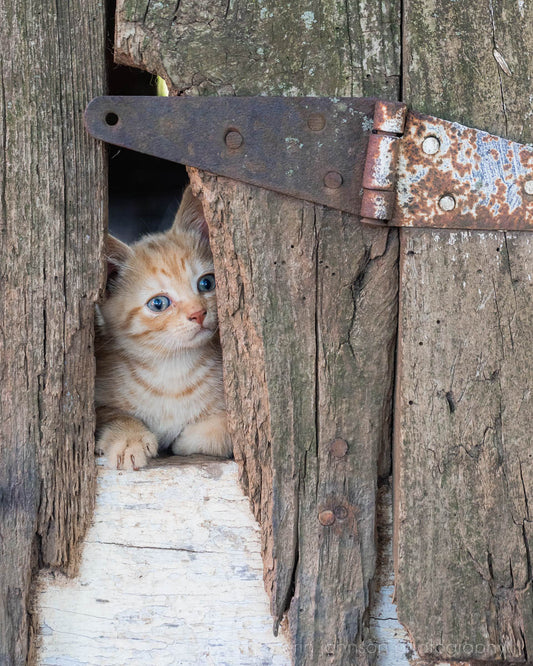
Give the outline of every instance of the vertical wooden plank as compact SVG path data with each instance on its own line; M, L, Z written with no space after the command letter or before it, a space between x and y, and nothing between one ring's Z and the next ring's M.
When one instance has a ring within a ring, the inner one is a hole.
M29 637L28 600L32 568L36 565L74 567L76 549L90 517L94 485L92 393L93 389L93 306L102 275L100 249L104 218L105 171L102 148L86 136L81 118L86 101L104 90L104 58L105 18L102 3L95 0L53 4L22 0L0 2L1 131L0 136L1 167L0 268L1 283L0 332L1 381L0 410L0 664L24 664L28 655Z
M215 259L229 414L242 481L261 524L265 580L276 625L286 613L293 640L295 664L366 664L364 618L375 568L375 520L378 471L389 474L392 373L396 325L397 232L363 228L356 218L242 184L193 172L194 187L202 196L211 231ZM143 67L164 77L174 93L214 94L375 95L396 99L399 92L398 59L399 2L376 5L351 1L346 3L293 1L262 4L246 1L221 6L214 2L151 3L122 0L117 4L117 61ZM348 443L346 454L340 445L331 452L330 444L340 437Z
M421 654L431 658L529 661L533 652L533 600L531 590L531 519L529 506L533 477L531 445L533 312L533 238L529 233L420 231L402 231L399 371L396 410L396 539L398 612ZM404 5L404 100L420 110L524 142L531 141L531 88L533 44L532 7L520 2L455 3L450 0L408 0Z
M228 403L238 462L242 465L244 482L262 526L266 585L271 595L273 615L281 619L287 609L296 663L365 663L363 618L375 565L375 510L379 445L389 416L395 331L397 234L361 227L356 218L239 183L193 174L193 183L202 189L205 209L210 223L220 292L221 331L224 350ZM327 511L333 515L334 524L322 525L318 517ZM338 437L347 442L347 453L331 445Z

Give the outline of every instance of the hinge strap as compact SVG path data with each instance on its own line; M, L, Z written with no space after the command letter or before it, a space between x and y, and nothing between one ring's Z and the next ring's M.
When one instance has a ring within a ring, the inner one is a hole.
M361 216L364 222L381 225L436 228L533 230L533 146L521 144L455 123L408 110L404 103L358 98L259 98L216 97L101 97L92 101L86 111L87 127L92 134L109 142L228 177Z

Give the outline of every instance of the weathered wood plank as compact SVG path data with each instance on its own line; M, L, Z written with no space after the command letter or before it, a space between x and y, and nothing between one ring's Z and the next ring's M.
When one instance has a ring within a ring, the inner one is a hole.
M349 0L340 3L335 0L289 0L264 3L251 0L236 0L223 3L213 0L183 0L177 3L166 0L155 3L145 0L117 0L115 58L117 62L146 69L163 77L174 94L289 95L380 96L397 100L399 89L399 1L393 0L380 4Z
M234 462L176 457L159 461L139 473L129 474L108 470L100 470L94 522L87 534L79 573L74 580L44 572L40 576L36 602L40 619L38 637L38 663L45 665L84 664L98 666L125 664L226 664L290 666L289 647L285 638L272 636L268 599L263 586L259 528L239 487L237 466Z
M1 78L0 149L2 157L0 223L0 350L1 364L0 430L0 664L25 664L29 638L28 599L32 567L38 563L58 567L74 566L76 550L91 511L94 484L92 394L93 359L92 342L93 305L102 277L100 246L104 220L105 169L102 150L83 130L82 113L87 100L104 90L104 9L98 1L50 4L23 0L0 3Z
M193 173L195 188L201 193L211 230L215 260L230 423L243 483L261 525L265 578L277 623L287 610L296 664L350 664L367 662L364 650L360 650L376 557L375 522L378 469L386 476L390 469L390 411L396 314L397 272L397 233L363 228L353 217L242 184ZM265 6L249 1L220 5L214 2L151 3L122 0L117 5L116 59L163 75L173 93L371 95L398 98L398 59L399 3L389 2L384 7L355 2L278 2ZM348 453L337 458L330 453L329 444L338 436L348 441ZM322 511L336 512L334 525L323 526L317 518Z
M262 526L267 589L271 592L273 616L281 618L287 609L296 663L360 663L353 660L362 657L363 617L369 601L369 585L374 572L376 548L374 536L378 452L390 400L396 290L396 234L363 227L353 217L245 185L204 176L201 184L205 209L211 228L217 273L223 297L219 302L229 407L237 460L242 464L244 481ZM330 452L330 443L339 436L349 442L348 454L337 457ZM332 526L322 526L318 518L321 511L333 511L337 518Z
M533 455L531 451L533 311L533 239L529 233L498 233L406 231L401 234L401 298L399 372L396 411L396 528L398 612L422 655L435 658L529 661L533 652L533 601L531 589L531 519L528 502L533 488ZM526 3L456 3L445 0L409 0L404 5L404 99L418 109L524 142L531 141L531 78L533 74L533 12Z

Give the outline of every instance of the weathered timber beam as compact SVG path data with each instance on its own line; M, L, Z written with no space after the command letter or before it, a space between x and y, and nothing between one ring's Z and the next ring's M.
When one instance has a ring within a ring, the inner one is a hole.
M0 663L19 666L31 658L29 604L31 574L36 565L74 569L77 549L91 514L95 479L93 429L93 306L103 276L100 249L105 216L105 181L104 150L83 129L83 109L92 97L105 91L104 49L105 20L102 2L39 3L26 0L0 3L1 78L0 113L0 148L2 164L0 171L0 360Z
M533 603L530 553L533 546L529 503L533 487L533 458L531 453L533 310L533 245L530 233L500 232L401 231L401 269L400 330L396 414L396 574L398 613L422 655L434 659L530 662L533 651ZM525 143L532 140L530 88L533 71L533 8L506 0L499 3L455 3L448 0L408 0L404 5L404 100L421 110Z

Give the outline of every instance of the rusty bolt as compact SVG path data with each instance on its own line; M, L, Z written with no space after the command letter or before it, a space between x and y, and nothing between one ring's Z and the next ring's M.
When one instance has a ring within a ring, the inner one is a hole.
M447 212L453 210L456 204L454 197L450 195L443 195L439 200L439 206L442 210Z
M529 180L525 182L524 187L525 192L529 195L533 195L533 180Z
M309 117L307 122L310 129L314 131L320 131L325 127L326 121L323 115L319 113L311 113Z
M348 450L348 444L344 439L338 438L331 442L329 446L331 455L337 458L341 458L345 456Z
M348 511L345 506L339 505L334 508L334 514L337 519L341 520L345 519L348 515Z
M424 153L431 155L435 154L439 151L440 147L440 143L438 139L434 136L429 136L424 139L422 144L422 148Z
M331 526L335 521L335 513L331 510L324 510L319 513L318 518L320 523L324 526Z
M331 189L338 189L343 183L343 179L341 174L335 171L330 171L325 174L324 179L324 185Z
M228 148L233 149L238 149L243 143L243 137L238 131L234 130L229 130L225 137L225 142Z

